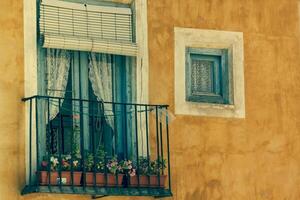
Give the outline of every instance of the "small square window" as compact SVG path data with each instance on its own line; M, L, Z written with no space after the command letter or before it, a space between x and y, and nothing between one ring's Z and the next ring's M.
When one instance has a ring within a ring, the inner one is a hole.
M232 99L230 93L231 81L231 77L228 62L228 49L218 49L196 48L186 48L186 101L193 102L211 103L224 104L232 104Z

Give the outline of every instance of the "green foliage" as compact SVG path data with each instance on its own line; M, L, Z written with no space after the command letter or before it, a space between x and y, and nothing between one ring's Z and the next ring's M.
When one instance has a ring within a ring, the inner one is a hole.
M139 157L138 164L139 165L138 170L139 175L153 175L162 174L163 171L166 167L166 161L164 158L163 160L159 158L155 160L152 161L148 159L145 157Z
M99 146L99 147L95 153L95 157L93 153L94 152L85 151L85 170L89 172L94 171L94 166L96 172L104 172L105 168L105 159L106 153L103 146ZM95 166L94 164L95 162Z
M72 156L75 156L80 157L80 129L79 127L75 125L73 128L73 134L72 149L72 153L71 151Z
M85 151L84 163L84 167L86 171L91 172L89 171L93 171L94 162L94 158L93 154L87 151Z
M166 167L166 160L164 159L159 158L153 161L151 161L150 168L151 166L151 170L150 173L155 175L157 174L161 174L162 172Z

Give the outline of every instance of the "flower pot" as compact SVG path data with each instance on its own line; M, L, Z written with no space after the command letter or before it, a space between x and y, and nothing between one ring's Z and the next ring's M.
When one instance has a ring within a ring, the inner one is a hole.
M161 188L165 187L166 175L161 175L158 179L158 176L156 175L150 175L150 185L149 182L149 176L145 175L140 175L139 178L139 186L142 187L161 187ZM130 177L130 182L129 186L132 187L138 187L138 176L132 176L134 177Z
M60 180L61 180L61 182L62 185L72 185L71 174L71 172L69 171L62 171L61 174L61 179L60 178L59 176L59 172L55 171L51 171L50 174L50 185L60 185ZM49 176L48 171L40 171L40 185L48 185L49 181ZM80 185L81 178L82 172L73 172L73 185L77 185L76 186Z
M116 179L116 175L111 174L107 174L107 181L106 183L106 178L104 173L96 173L96 185L99 186L122 186L122 184L123 174L118 174ZM86 181L86 185L90 186L94 185L94 173L92 172L87 172L85 177Z

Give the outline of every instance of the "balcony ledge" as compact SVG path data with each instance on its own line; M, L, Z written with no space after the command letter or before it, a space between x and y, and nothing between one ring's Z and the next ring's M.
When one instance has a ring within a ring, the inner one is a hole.
M157 198L169 197L173 195L169 189L159 188L133 188L111 187L94 187L88 186L84 187L78 186L43 186L34 186L26 185L20 194L24 195L34 193L45 193L74 194L87 195L91 195L93 199L108 196L147 196Z

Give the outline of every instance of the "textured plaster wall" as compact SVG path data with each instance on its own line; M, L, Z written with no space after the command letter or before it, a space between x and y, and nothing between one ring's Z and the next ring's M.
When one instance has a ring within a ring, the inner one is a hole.
M181 27L235 31L244 32L246 119L232 119L205 117L178 116L171 126L171 144L174 199L180 200L300 200L300 138L299 134L300 122L300 80L300 62L298 0L161 0L149 0L148 8L150 63L150 92L151 102L168 103L174 112L174 27Z
M24 181L24 158L23 154L24 150L24 117L24 107L20 100L24 93L23 74L24 61L23 60L23 23L22 10L23 8L21 0L7 1L9 0L1 0L0 3L0 200L14 200L18 199L21 187Z
M300 120L300 108L298 104L300 100L300 52L299 41L300 37L298 1L293 0L148 0L150 67L150 101L157 103L168 103L174 111L174 26L207 29L213 29L244 32L245 60L246 119L235 119L204 117L176 116L176 120L171 124L171 145L174 200L300 200L300 138L299 134ZM23 197L19 195L25 179L24 152L24 104L20 102L20 98L24 96L23 71L24 62L23 53L23 15L22 0L0 0L0 7L0 129L0 200L68 200L75 199L82 200L91 199L87 196L35 194ZM108 199L131 199L142 200L150 198L119 198L107 198Z

